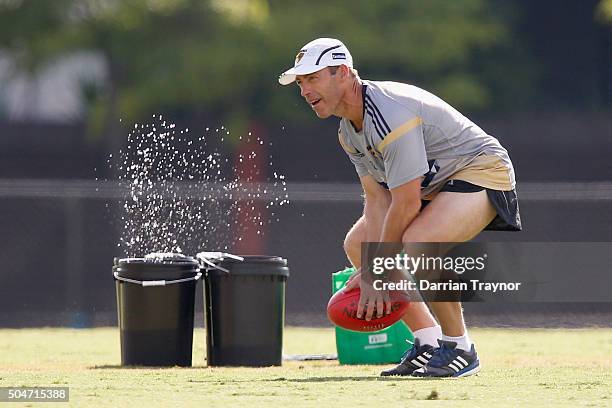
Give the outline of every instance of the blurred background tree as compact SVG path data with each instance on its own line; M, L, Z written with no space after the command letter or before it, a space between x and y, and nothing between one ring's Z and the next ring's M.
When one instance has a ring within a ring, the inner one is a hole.
M611 23L612 23L612 0L601 0L597 8L596 14L597 18L604 22Z
M277 75L291 65L300 46L318 36L330 36L342 39L353 53L356 66L364 78L396 80L414 83L430 89L460 108L483 110L517 101L517 82L524 88L532 80L529 59L523 54L520 66L508 63L523 51L512 42L512 21L517 17L513 8L501 3L482 0L380 1L359 0L340 2L314 0L308 3L281 0L58 0L41 2L34 0L1 0L0 5L0 45L14 60L19 68L33 73L49 62L78 50L94 50L104 55L109 76L103 88L84 87L89 104L89 123L96 132L111 133L120 116L130 122L140 120L156 112L171 112L219 118L237 123L247 123L254 119L265 122L283 119L300 120L310 116L307 109L293 109L300 101L296 91L284 89L276 84ZM521 91L523 99L529 94Z

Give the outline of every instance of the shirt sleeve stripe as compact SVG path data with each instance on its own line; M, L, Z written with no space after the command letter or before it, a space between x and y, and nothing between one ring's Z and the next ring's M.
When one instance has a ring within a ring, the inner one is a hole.
M370 107L366 104L366 111L371 118L372 118L372 122L375 128L377 133L381 140L385 137L384 133L380 130L378 121L375 117Z
M382 142L377 145L378 151L382 152L385 147L399 138L406 134L411 130L424 123L420 117L416 117L404 123L396 128L390 133L388 134Z
M366 99L369 103L375 110L378 115L379 118L384 126L385 133L389 133L392 131L391 130L388 124L385 120L383 116L378 108L370 96L366 94L365 97Z

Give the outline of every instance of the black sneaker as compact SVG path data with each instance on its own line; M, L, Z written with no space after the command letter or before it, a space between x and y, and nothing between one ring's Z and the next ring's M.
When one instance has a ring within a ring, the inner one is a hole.
M402 357L400 363L395 367L381 372L380 376L408 376L412 374L414 370L424 366L429 362L433 355L434 351L434 347L426 344L421 347L419 340L415 339L413 346L406 351Z
M456 348L456 342L438 340L440 347L435 349L433 356L426 365L413 371L412 375L418 377L462 377L474 374L480 371L480 366L478 357L473 344L469 352Z

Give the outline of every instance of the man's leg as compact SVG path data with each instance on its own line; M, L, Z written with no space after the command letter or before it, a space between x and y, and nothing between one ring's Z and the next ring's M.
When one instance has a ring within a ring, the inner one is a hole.
M402 357L401 362L396 366L381 372L381 376L409 376L417 369L424 366L432 357L434 353L434 349L438 346L438 340L441 339L442 333L440 326L436 321L427 306L424 302L413 302L404 315L402 319L410 328L414 335L415 339L414 346L408 346L406 351ZM348 258L354 267L358 268L361 264L361 243L366 241L366 221L362 216L351 229L347 235L344 244L344 248Z
M480 192L470 193L440 192L424 209L409 226L403 236L403 241L408 245L412 242L463 242L471 240L479 233L492 221L497 213L488 198L486 190ZM462 336L465 332L461 306L460 302L432 302L430 306L439 320L444 334L448 336Z
M432 201L415 219L409 226L402 237L409 253L410 242L463 242L471 240L479 233L494 219L496 212L489 200L486 191L470 193L441 192ZM458 349L464 350L457 353L469 352L473 350L465 325L460 302L431 302L430 306L441 326L443 334L442 339L456 343ZM422 370L415 371L417 375ZM457 374L461 374L460 370Z
M361 266L361 243L366 241L366 221L362 215L349 231L344 242L344 249L347 256L352 265L357 269ZM414 302L408 309L407 313L401 318L410 328L413 333L420 330L437 326L437 323L426 305L422 302ZM423 336L427 337L425 342L430 343L435 346L435 335L425 332Z

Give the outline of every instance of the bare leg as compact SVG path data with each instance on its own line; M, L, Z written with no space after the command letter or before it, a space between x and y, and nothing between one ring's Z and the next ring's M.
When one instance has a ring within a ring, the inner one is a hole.
M366 240L365 220L363 215L355 224L348 233L344 243L344 249L347 256L352 265L356 268L361 267L361 243ZM402 319L413 332L425 328L436 326L438 324L424 302L413 302L404 315Z
M479 192L469 193L440 192L434 199L414 220L408 227L403 236L403 242L408 245L413 242L465 242L473 238L479 233L492 221L497 213L488 198L485 190ZM466 330L460 302L431 302L430 306L440 324L445 335L455 337L462 336Z

